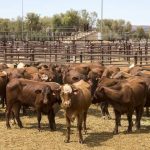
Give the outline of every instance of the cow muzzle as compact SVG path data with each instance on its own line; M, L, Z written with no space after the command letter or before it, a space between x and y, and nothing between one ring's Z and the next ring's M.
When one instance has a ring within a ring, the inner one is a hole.
M71 107L71 100L67 101L66 100L63 104L65 108L67 108Z
M44 104L48 104L48 99L44 99L43 102Z

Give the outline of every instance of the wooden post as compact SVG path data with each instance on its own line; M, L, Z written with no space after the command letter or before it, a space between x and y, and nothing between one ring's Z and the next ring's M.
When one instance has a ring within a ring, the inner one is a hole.
M145 59L147 65L148 63L148 56L147 58L148 52L148 41L146 41L145 48Z
M73 54L77 55L76 54L76 45L74 40L73 39L72 44ZM74 61L76 64L76 56L72 56L74 57Z
M4 49L4 62L7 63L6 51L7 51L5 47Z
M135 52L134 56L135 54L134 59L134 64L137 65L137 52Z
M91 42L90 45L90 58L91 64L93 60L93 55L92 57L93 51L93 46Z
M80 53L80 63L84 62L83 61L83 58L82 51Z
M35 62L34 53L34 49L32 49L31 52L31 58L32 64L34 60Z

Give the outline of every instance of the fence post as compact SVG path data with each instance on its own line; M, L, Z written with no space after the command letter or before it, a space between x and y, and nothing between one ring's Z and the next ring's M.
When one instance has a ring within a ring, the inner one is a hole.
M142 50L141 48L139 54L140 52L140 66L142 66Z
M70 62L70 46L67 46L66 49L67 57L66 58L67 60L65 61Z
M134 57L134 64L137 65L137 52L135 52Z
M148 63L148 56L147 58L148 52L148 41L146 41L145 48L145 59L147 65Z
M31 52L31 60L33 64L34 59L35 61L34 56L34 49L32 49Z
M93 51L93 45L94 44L90 43L90 56L91 54L90 59L92 64L93 59L93 55L92 57Z
M4 48L4 62L7 63L6 50L6 48Z
M84 62L83 61L83 58L82 51L80 53L80 63Z
M73 56L73 60L76 64L76 45L74 40L73 39L72 44L73 54L75 54L75 56Z

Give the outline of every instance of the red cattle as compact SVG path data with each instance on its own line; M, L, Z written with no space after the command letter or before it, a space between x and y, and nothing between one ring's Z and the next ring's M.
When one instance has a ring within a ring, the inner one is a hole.
M86 122L87 112L89 107L91 103L91 98L90 85L86 82L82 80L80 80L80 81L70 85L68 84L63 85L61 88L61 92L60 94L62 102L62 105L65 110L65 114L67 126L67 133L66 137L65 142L69 142L70 140L70 131L71 121L74 121L76 117L77 119L77 125L79 133L79 142L82 143L83 143L83 139L81 131L82 127L82 122L84 122L84 130L86 133Z
M40 125L41 117L41 113L47 114L48 116L49 121L49 125L52 130L54 129L53 119L52 112L53 111L52 107L55 102L56 99L53 97L53 93L50 87L50 86L47 85L41 82L38 82L25 79L13 79L7 84L6 91L7 102L6 111L6 124L7 128L10 128L9 120L11 111L13 111L14 114L18 123L18 125L21 129L23 127L19 115L19 113L21 105L30 106L34 107L35 108L37 112L38 122L38 128L40 131L41 126Z

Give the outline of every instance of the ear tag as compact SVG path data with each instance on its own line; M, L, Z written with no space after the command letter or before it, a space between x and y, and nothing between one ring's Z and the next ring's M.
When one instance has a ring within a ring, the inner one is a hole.
M75 95L77 95L77 92L74 92Z

